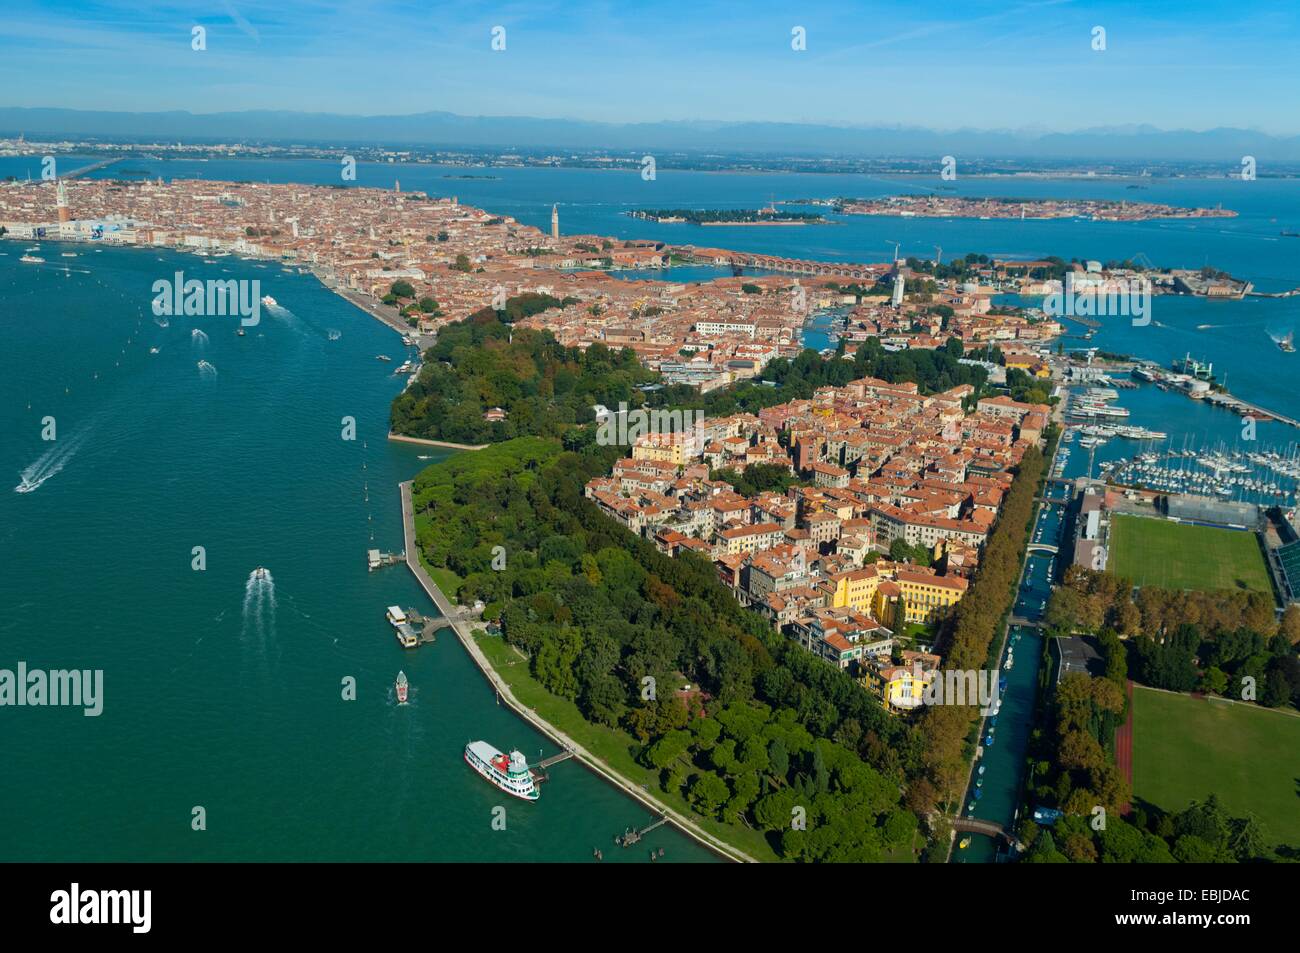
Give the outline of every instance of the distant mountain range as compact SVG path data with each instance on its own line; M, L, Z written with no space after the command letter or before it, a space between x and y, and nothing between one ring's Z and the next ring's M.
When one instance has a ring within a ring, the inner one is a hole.
M520 117L463 116L442 111L398 116L362 116L286 111L253 111L198 114L187 112L107 112L49 108L0 107L0 136L84 137L120 140L293 143L318 146L401 145L449 148L543 149L710 152L738 154L917 157L943 155L1061 160L1076 159L1178 162L1221 162L1236 168L1245 154L1262 161L1300 161L1300 136L1280 137L1245 129L1163 130L1148 125L1090 129L1067 133L1023 130L933 130L916 127L713 121L706 120L617 123Z

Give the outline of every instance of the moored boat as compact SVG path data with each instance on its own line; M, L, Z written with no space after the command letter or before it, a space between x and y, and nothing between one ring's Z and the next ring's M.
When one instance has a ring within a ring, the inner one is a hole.
M507 755L499 751L485 741L471 741L464 749L464 759L478 774L502 791L525 800L538 800L539 791L523 754L515 749Z

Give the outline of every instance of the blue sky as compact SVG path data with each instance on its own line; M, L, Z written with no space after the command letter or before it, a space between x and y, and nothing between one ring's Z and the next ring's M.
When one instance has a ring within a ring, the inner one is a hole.
M959 128L1062 130L1145 123L1164 128L1242 127L1283 134L1300 133L1300 4L1237 2L933 2L784 3L657 0L475 3L389 0L169 0L6 0L0 23L0 105L143 111L275 109L371 114L442 110L471 115L518 115L618 121L701 119L807 121ZM191 50L192 26L207 28L207 50ZM506 51L491 51L491 29L506 28ZM791 50L793 26L806 28L807 50ZM1091 49L1093 27L1106 29L1106 51Z

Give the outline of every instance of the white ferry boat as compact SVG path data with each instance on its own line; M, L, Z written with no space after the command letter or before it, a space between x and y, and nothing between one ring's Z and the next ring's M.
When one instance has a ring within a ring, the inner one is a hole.
M29 254L25 254L18 259L23 263L45 263L45 259L41 257Z
M471 741L464 750L465 761L480 775L502 791L525 800L538 800L539 791L523 754L515 749L508 756L484 741Z

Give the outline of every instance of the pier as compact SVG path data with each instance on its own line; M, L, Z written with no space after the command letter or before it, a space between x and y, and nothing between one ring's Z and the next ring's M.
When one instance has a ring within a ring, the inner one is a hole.
M1201 394L1194 394L1171 379L1163 367L1152 362L1139 362L1134 365L1134 372L1140 369L1150 382L1163 389L1176 391L1192 398L1236 413L1244 417L1249 416L1262 422L1274 421L1300 429L1300 420L1275 412L1235 396L1224 390L1214 390Z
M667 815L663 815L658 819L642 829L629 828L622 834L615 836L615 842L621 846L627 848L635 845L645 836L654 830L668 823L669 819Z
M574 751L566 749L559 754L540 760L529 768L531 774L535 783L541 783L549 780L548 767L575 757Z
M426 617L414 609L407 609L407 617L411 625L419 629L418 640L419 644L433 644L436 640L436 632L439 627L439 619L430 617Z
M385 553L377 549L370 549L367 553L368 570L372 572L380 568L405 562L405 553L399 553L395 554Z

